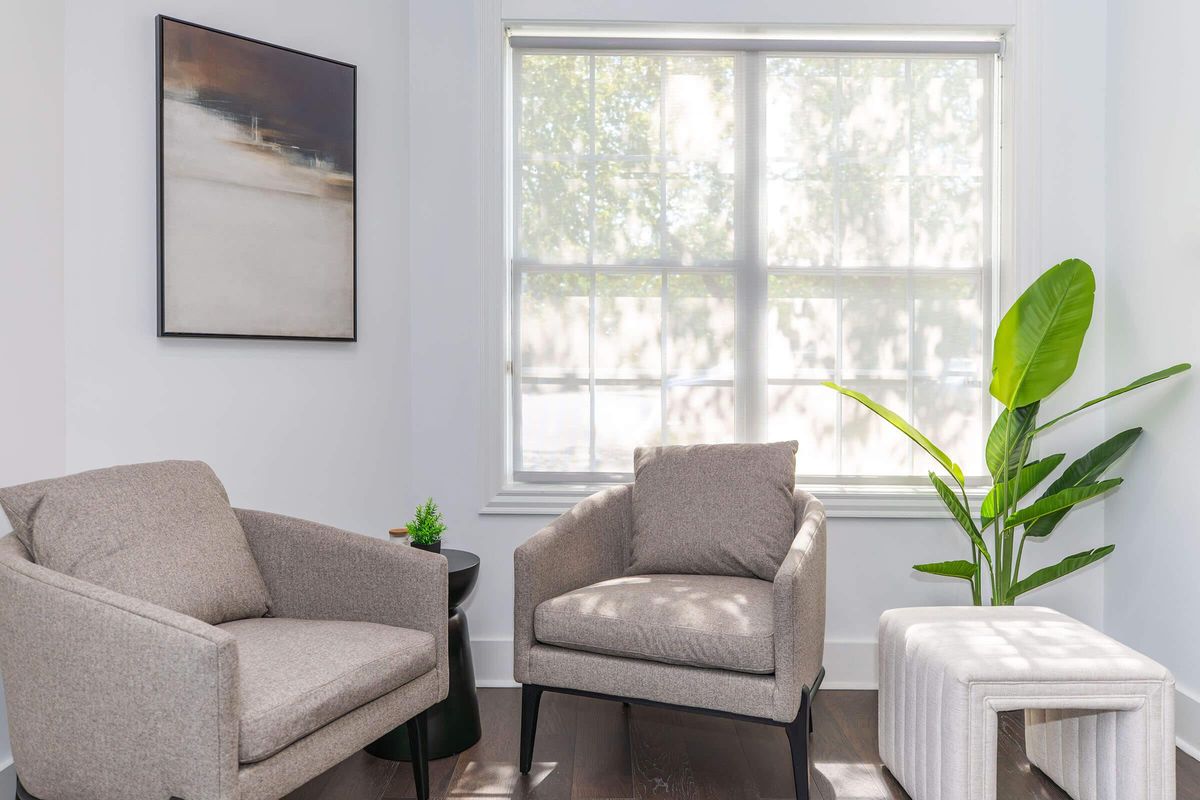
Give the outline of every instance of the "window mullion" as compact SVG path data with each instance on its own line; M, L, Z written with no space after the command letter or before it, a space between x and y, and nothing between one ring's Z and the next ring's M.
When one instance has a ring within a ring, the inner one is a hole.
M741 91L737 93L737 143L740 151L737 166L735 198L740 210L735 216L735 239L740 255L735 281L736 292L735 387L738 437L744 441L760 441L766 438L766 318L767 276L763 243L762 207L765 147L765 86L764 55L756 53L743 53L736 61Z
M597 281L595 267L596 208L597 164L595 158L597 152L596 141L596 57L589 55L589 153L592 157L588 172L589 188L589 220L588 265L590 274L588 346L589 370L589 468L596 472L598 463L596 447L597 438L596 357L597 295Z

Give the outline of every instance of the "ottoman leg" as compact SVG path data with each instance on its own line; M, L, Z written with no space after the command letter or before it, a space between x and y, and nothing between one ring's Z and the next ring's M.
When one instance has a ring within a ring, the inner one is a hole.
M1175 800L1174 741L1164 741L1162 719L1166 710L1149 697L1145 707L1127 711L1105 711L1058 709L1026 709L1026 751L1031 763L1075 800ZM1173 731L1173 724L1164 729Z

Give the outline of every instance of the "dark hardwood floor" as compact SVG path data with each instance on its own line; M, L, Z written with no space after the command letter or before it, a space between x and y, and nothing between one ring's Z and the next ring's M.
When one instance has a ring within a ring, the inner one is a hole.
M434 797L458 800L620 800L636 798L716 800L752 800L794 797L786 737L782 729L719 718L548 693L543 696L533 768L529 776L521 776L517 769L520 696L518 689L480 689L484 736L479 744L456 757L430 762ZM880 763L877 751L875 691L820 691L815 702L814 764L811 793L821 800L889 800L908 797ZM415 797L410 764L379 760L361 752L289 795L287 800L402 800ZM1001 715L997 795L1004 800L1066 800L1068 796L1031 768L1023 753L1023 720L1019 712ZM1178 800L1200 800L1200 763L1178 752Z

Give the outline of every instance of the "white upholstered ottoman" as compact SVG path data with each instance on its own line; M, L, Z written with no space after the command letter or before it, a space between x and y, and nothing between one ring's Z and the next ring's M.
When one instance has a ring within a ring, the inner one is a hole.
M879 745L883 762L914 800L992 800L996 799L997 712L1025 708L1027 753L1031 762L1076 800L1175 800L1174 679L1166 668L1095 630L1051 609L1032 607L939 607L894 609L881 616L879 635Z

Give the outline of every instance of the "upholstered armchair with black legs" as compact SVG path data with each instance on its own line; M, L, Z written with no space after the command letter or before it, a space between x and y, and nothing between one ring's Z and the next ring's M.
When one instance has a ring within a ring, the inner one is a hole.
M16 531L0 540L0 658L20 797L59 800L276 800L407 721L419 796L428 796L427 762L424 757L424 711L447 695L447 564L442 557L290 517L231 508L221 482L200 462L165 462L108 469L0 490L0 502Z
M794 488L796 442L763 445L720 445L639 449L635 456L635 483L611 488L586 500L526 541L515 551L515 678L523 687L520 769L525 774L531 769L540 696L547 690L726 716L784 727L789 736L797 798L807 800L812 698L821 681L825 615L826 522L823 507L811 494Z

